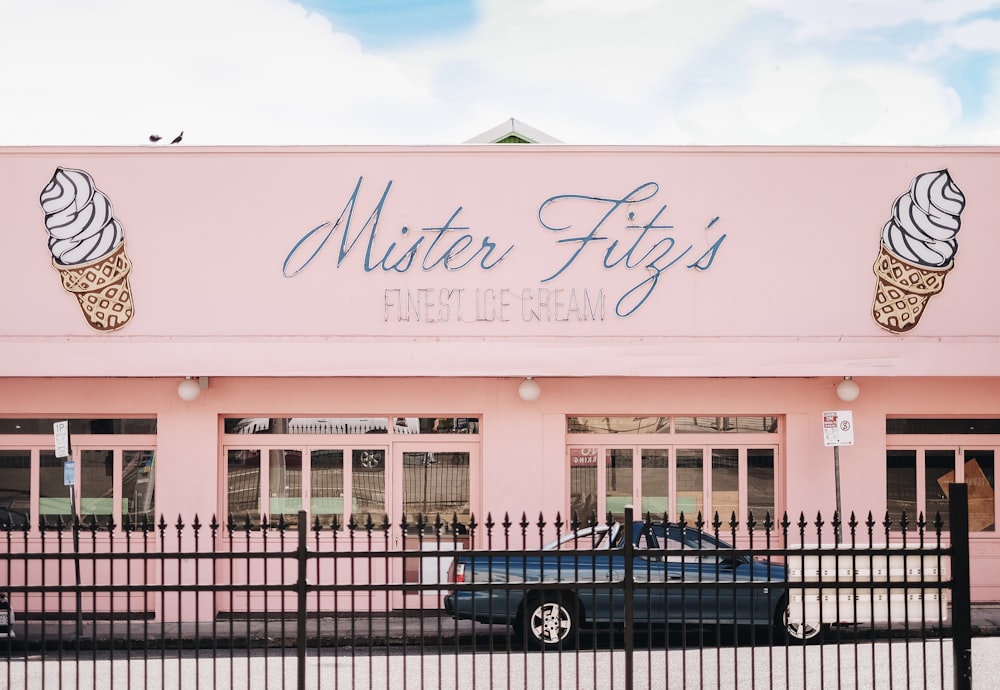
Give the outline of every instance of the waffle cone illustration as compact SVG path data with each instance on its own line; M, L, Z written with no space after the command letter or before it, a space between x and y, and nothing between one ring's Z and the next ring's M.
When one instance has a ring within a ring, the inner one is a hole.
M123 241L113 252L99 259L78 265L64 266L53 260L52 265L58 271L65 290L76 295L84 315L92 328L102 331L114 331L126 325L132 318L134 311L129 276L131 269L131 263L125 251L125 245Z
M914 328L920 320L931 297L942 291L947 275L954 267L958 243L956 237L961 225L961 214L965 206L965 196L952 179L947 169L920 173L913 180L908 191L898 197L892 207L892 212L881 233L880 249L872 268L877 278L871 314L879 327L893 333L904 333Z
M873 270L878 279L873 304L873 317L882 328L896 333L908 331L916 326L930 298L943 289L946 275L951 271L954 265L953 261L942 267L919 266L908 262L892 254L882 242Z
M115 216L109 198L96 187L92 178L85 170L58 167L41 193L39 198L44 214L52 265L59 273L63 288L76 296L88 324L95 330L106 332L118 330L130 321L134 313L133 296L129 280L132 265L126 253L123 227Z

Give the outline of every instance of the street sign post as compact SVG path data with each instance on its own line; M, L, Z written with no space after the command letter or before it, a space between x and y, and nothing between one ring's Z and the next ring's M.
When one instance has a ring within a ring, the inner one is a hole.
M58 458L65 458L69 457L71 453L69 431L68 421L60 421L53 424L55 455Z
M824 446L833 446L834 452L836 503L837 518L842 524L843 520L841 504L840 467L839 447L843 445L854 445L853 411L823 411L823 422ZM841 525L837 525L835 532L835 538L838 545L841 541Z

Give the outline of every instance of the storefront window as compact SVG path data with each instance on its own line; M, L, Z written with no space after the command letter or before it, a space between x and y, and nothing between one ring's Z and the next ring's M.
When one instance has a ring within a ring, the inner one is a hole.
M155 524L155 452L151 450L125 450L122 455L122 515L128 515L134 525L141 525L144 521L149 524Z
M749 513L760 526L768 515L776 524L780 518L776 515L775 496L775 451L771 448L749 448L747 452L747 505Z
M364 525L370 515L373 524L380 525L386 519L386 453L384 449L353 449L351 453L352 459L351 485L353 500L353 508L352 513L356 522L360 525Z
M470 454L466 452L437 452L430 449L425 452L404 452L402 456L403 479L402 484L403 508L410 535L417 532L416 520L421 514L425 522L434 522L439 517L445 525L452 525L456 519L463 532L470 521L470 485L469 480Z
M682 514L689 523L693 523L703 511L704 481L703 470L703 453L701 449L677 449L677 459L676 479L677 487L676 510L678 514ZM706 517L706 523L710 521Z
M327 417L297 418L293 417L261 418L226 417L223 421L224 434L314 435L395 434L478 434L481 420L477 417L418 417L384 416L380 417Z
M570 448L569 453L570 479L570 519L577 518L581 523L586 524L593 518L599 522L603 522L604 517L598 514L597 471L599 458L601 454L601 448Z
M887 439L896 446L888 448L886 454L887 508L895 530L900 529L900 516L905 509L911 531L922 513L928 525L933 525L939 514L946 530L948 528L950 483L965 482L968 492L970 532L994 532L997 509L995 485L995 458L1000 449L995 437L1000 433L1000 418L886 418Z
M322 528L330 528L335 518L339 526L343 528L344 508L344 452L339 449L325 449L310 451L310 492L311 496L310 511L315 521L317 518Z
M114 462L114 453L110 450L82 450L80 457L80 513L82 521L93 520L98 527L104 528L108 522L108 518L114 514L113 500Z
M39 519L44 521L46 528L54 528L58 526L60 519L64 525L68 525L72 518L72 508L70 500L70 488L64 484L64 459L56 457L53 450L41 450L39 456Z
M253 528L258 528L260 524L260 496L261 454L260 450L242 450L230 449L227 454L227 480L228 514L236 523L237 528L243 528L248 520Z
M927 450L925 454L925 515L932 521L938 512L946 522L949 514L948 504L947 483L955 481L955 452L951 450ZM911 523L915 523L918 516L912 515L907 517ZM898 522L898 517L894 519Z
M157 420L153 418L78 418L74 419L58 418L0 418L0 436L17 435L37 435L52 436L54 422L69 421L69 433L74 437L88 435L155 435L157 431Z
M641 492L642 498L641 509L642 515L648 515L655 520L669 514L669 457L670 453L668 449L645 449L641 450Z
M298 525L298 512L303 509L302 498L302 451L297 449L269 449L269 481L270 487L268 507L268 520L272 527L280 525L283 520L286 527L291 528Z
M909 517L917 516L917 454L915 450L888 450L886 462L887 466L887 512L892 520L897 521L904 513Z
M567 417L567 433L616 434L633 434L670 433L670 417L619 417Z
M778 418L773 416L697 416L693 417L679 416L675 418L675 433L777 433Z
M716 514L723 525L720 529L724 532L728 530L728 526L734 515L738 522L741 518L739 507L739 474L738 451L734 449L712 449L712 473L711 480L713 517L706 516L706 520L713 521Z
M0 525L8 515L12 524L51 529L60 524L71 526L74 513L78 514L82 523L104 529L111 525L120 530L126 515L134 522L147 518L151 524L155 522L154 488L155 472L154 464L157 422L155 418L64 418L0 418ZM69 423L71 454L69 458L55 457L53 424L64 421ZM72 472L66 471L69 460L74 464ZM33 496L37 496L37 505L30 505Z
M0 450L0 527L5 527L17 529L29 523L30 509L30 482L31 454L29 450Z
M612 513L613 520L623 521L625 516L625 506L633 503L633 453L631 448L609 448L605 450L607 457L606 467L607 505L607 511Z

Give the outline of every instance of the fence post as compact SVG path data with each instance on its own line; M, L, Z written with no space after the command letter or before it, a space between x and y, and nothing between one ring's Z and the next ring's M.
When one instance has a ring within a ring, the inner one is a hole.
M298 570L296 587L297 595L297 686L298 690L305 690L306 684L306 650L307 636L306 625L307 589L308 583L306 579L307 571L307 519L305 511L298 511L298 536L297 559Z
M624 638L625 668L625 690L633 690L634 664L634 556L633 529L633 506L629 504L624 507L624 523L622 527L624 538Z
M949 524L951 540L952 606L952 627L955 682L955 690L970 690L972 685L970 562L969 541L968 488L966 484L951 483L949 487Z

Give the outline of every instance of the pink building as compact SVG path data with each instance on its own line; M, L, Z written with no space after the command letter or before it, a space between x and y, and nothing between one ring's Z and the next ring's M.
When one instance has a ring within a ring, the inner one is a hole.
M853 444L839 448L843 513L878 519L946 510L948 481L970 483L974 600L1000 599L1000 542L996 530L995 466L1000 446L1000 319L992 255L1000 256L1000 148L711 148L463 145L437 147L166 148L9 148L0 150L1 220L6 240L0 368L0 521L31 520L29 535L71 513L69 481L79 513L102 522L147 516L292 520L301 508L323 523L388 516L401 544L400 519L422 512L456 516L621 511L627 502L660 516L780 514L832 517L836 506L834 454L823 412L851 412ZM53 422L70 419L72 471L56 453Z

